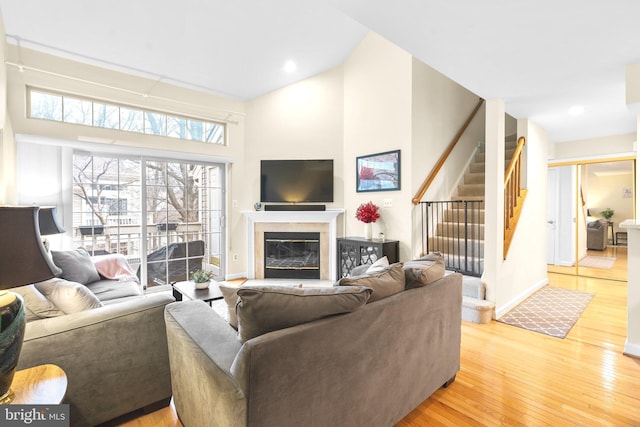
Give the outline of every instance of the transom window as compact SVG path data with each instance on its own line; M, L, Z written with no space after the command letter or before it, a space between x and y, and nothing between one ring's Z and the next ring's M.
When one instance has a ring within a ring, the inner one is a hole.
M221 123L137 108L130 106L112 104L96 99L82 98L72 95L50 92L39 89L29 88L28 93L29 100L28 113L30 118L42 119L109 129L114 129L129 132L163 136L193 141L198 141L217 144L225 144L225 125Z

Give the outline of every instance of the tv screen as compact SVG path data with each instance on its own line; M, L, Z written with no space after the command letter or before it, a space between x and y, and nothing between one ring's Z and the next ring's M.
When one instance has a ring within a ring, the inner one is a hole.
M334 179L333 166L333 160L261 160L261 202L288 202L292 203L309 202L333 202L333 183Z

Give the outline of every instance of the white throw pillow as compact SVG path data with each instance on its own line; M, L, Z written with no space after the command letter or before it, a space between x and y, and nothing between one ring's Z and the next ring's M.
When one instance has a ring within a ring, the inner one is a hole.
M389 262L387 256L384 256L373 263L367 270L365 274L372 274L381 272L385 270L389 267Z
M27 285L19 287L13 288L10 290L21 295L25 303L26 309L26 316L27 322L40 319L60 316L66 314L54 306L45 296L36 289L34 285Z
M35 284L36 289L44 295L49 301L66 314L70 314L104 306L99 299L87 288L79 283L73 282L58 278L54 278L46 281Z

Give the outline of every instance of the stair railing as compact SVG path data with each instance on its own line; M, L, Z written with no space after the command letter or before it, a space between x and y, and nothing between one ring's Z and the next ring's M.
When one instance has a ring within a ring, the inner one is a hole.
M511 160L505 172L504 185L504 257L506 257L516 226L524 195L525 190L521 190L522 164L522 151L526 141L525 137L519 137L517 145Z
M450 155L466 130L484 102L484 99L480 98L476 106L462 126L440 158L418 190L412 200L413 205L419 204L422 198Z
M446 269L456 271L466 275L480 277L484 268L484 201L430 201L420 202L422 219L423 253L440 252L443 256Z

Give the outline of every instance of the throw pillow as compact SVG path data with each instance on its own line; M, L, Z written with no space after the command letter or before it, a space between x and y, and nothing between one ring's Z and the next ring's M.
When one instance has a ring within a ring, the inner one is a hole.
M85 284L100 280L100 277L89 255L84 248L79 248L75 250L63 251L51 251L54 264L62 269L61 278L74 282Z
M236 291L239 298L236 308L238 323L239 339L243 342L263 334L334 315L353 311L366 304L371 295L371 289L360 286L313 288L300 288L281 286L243 286Z
M353 268L350 273L350 277L353 277L363 275L372 274L384 271L388 268L389 264L388 258L385 256L376 261L372 264L368 265L369 264L360 265Z
M356 277L348 277L340 279L337 286L364 286L372 289L373 293L368 302L373 302L395 294L401 292L405 289L405 276L402 263L395 263L388 267L382 272Z
M22 296L26 307L26 318L27 322L40 319L60 316L65 314L54 306L44 295L37 290L33 284L14 288L10 290Z
M419 259L405 262L404 266L406 282L406 289L408 289L425 286L438 280L445 276L445 266L443 257L438 253L433 253Z
M238 330L238 322L236 312L236 307L238 300L238 296L237 291L241 288L237 287L228 286L223 284L219 284L219 288L223 296L228 309L228 313L229 323L234 329Z
M82 284L58 278L54 278L41 282L35 284L36 289L40 292L54 305L59 309L66 314L71 314L103 306L99 299Z

